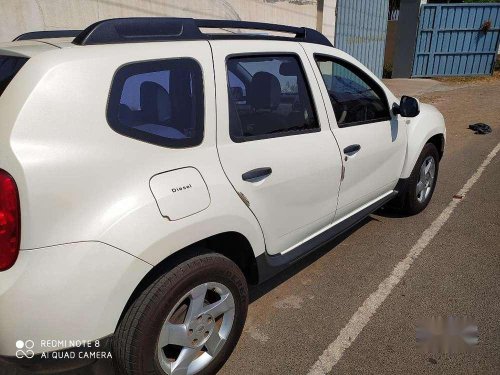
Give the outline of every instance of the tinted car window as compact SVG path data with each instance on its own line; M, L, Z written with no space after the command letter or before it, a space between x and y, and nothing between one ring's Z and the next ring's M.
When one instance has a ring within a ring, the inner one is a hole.
M200 66L194 59L177 59L142 62L125 65L118 70L113 81L108 107L107 115L110 126L119 133L151 143L169 147L187 147L200 144L203 138L204 106L202 72Z
M9 56L0 56L0 95L2 95L5 90L14 77L28 60L28 58L17 57Z
M228 59L229 108L230 132L231 138L235 141L244 141L275 136L288 135L319 130L319 126L313 106L309 88L301 65L297 57L290 55L282 55L278 56L266 56L236 57Z
M343 61L317 55L316 60L329 94L329 97L333 107L339 127L389 120L390 116L389 108L387 102L386 97L381 87L360 70Z
M240 102L245 100L244 99L246 95L246 88L244 84L235 74L230 71L228 73L228 79L232 97L236 102Z

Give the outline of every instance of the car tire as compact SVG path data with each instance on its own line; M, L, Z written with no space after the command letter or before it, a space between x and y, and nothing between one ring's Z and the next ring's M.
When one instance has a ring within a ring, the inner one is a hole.
M129 375L149 374L153 375L176 374L197 374L204 375L215 374L230 356L241 334L246 319L248 304L248 288L244 275L238 266L228 258L218 254L209 253L187 260L161 276L139 295L125 314L115 333L113 344L115 363L121 373Z
M419 213L425 209L429 203L434 192L438 176L439 166L439 154L435 145L431 143L427 143L424 147L417 161L407 182L401 211L407 215L414 215Z

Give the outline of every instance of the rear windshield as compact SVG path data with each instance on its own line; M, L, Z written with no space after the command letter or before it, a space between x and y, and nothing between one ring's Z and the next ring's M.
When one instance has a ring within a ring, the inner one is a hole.
M12 56L0 56L0 96L1 96L9 84L18 72L22 67L28 60L28 58Z

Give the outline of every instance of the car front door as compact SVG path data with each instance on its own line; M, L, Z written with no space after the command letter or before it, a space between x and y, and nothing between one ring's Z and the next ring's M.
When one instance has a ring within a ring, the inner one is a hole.
M284 253L292 250L303 241L331 223L335 213L342 168L340 151L330 130L324 104L310 64L299 43L284 43L273 41L244 43L211 41L217 86L217 145L222 166L233 187L257 218L264 234L268 254Z
M337 211L334 220L339 220L391 193L396 185L401 174L406 152L407 135L403 120L392 114L390 107L395 98L366 68L347 55L339 52L338 56L332 55L332 49L325 47L310 47L309 58L317 64L314 68L322 87L323 93L329 100L329 116L333 134L337 140L342 154L345 170L344 178L341 184Z

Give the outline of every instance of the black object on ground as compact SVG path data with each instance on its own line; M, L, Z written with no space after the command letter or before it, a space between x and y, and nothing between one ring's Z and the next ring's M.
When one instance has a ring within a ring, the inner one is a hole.
M475 132L475 134L487 134L492 132L492 128L488 125L483 123L478 123L470 125L467 127Z

